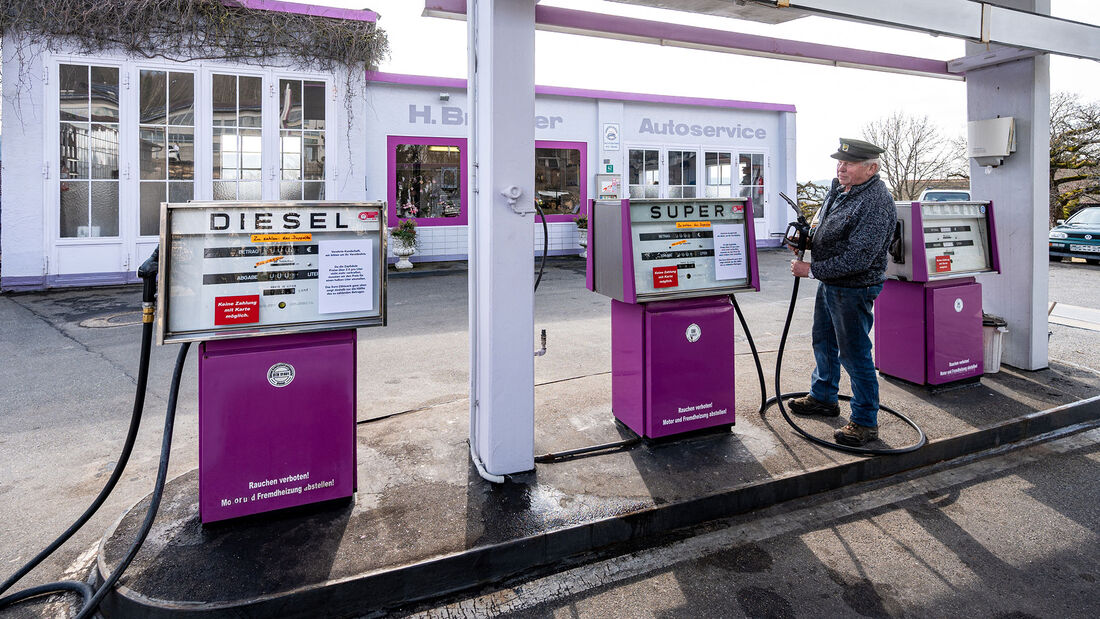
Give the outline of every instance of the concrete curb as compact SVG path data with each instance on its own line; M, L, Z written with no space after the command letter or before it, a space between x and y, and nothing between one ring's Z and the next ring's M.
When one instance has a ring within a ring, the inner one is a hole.
M143 617L294 617L351 616L390 609L420 600L479 587L559 563L617 544L637 542L687 527L866 481L873 480L1010 444L1074 425L1100 422L1100 396L1019 417L988 428L933 441L920 450L898 456L869 458L763 481L672 504L661 505L628 514L466 551L389 570L375 572L272 595L215 604L199 604L150 599L123 585L104 600L103 609L108 616ZM96 580L101 583L104 576L97 571ZM115 533L113 525L104 539Z

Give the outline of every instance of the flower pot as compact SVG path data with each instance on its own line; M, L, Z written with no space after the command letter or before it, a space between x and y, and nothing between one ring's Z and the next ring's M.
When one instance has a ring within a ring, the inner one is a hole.
M583 249L578 256L582 258L587 258L587 240L588 232L586 228L578 228L578 245Z
M413 264L408 258L416 252L415 246L407 245L400 241L393 240L392 249L393 254L398 257L398 262L394 265L397 270L407 270L413 268Z

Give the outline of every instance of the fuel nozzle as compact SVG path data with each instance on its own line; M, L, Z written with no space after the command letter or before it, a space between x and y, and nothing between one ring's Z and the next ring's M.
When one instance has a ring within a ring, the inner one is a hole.
M153 323L154 308L156 297L156 291L159 266L159 244L146 261L138 268L137 273L143 282L143 322L148 323Z
M807 221L804 214L794 201L782 192L779 192L780 197L787 202L796 213L796 220L789 223L786 231L784 235L784 240L791 248L795 250L799 260L801 260L805 252L809 248L811 232L811 226Z

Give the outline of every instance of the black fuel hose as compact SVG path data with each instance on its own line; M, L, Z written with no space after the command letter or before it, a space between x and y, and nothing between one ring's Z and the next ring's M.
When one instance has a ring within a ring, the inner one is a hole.
M157 476L145 518L137 535L126 554L117 567L97 590L89 602L85 604L76 619L86 619L94 614L103 598L111 591L117 581L132 562L151 529L160 505L167 476L176 409L182 373L191 342L184 342L179 349L172 379L162 436L162 444Z
M146 395L152 335L159 247L139 269L137 274L143 279L143 319L138 372L133 410L123 447L111 475L97 496L81 516L63 533L0 585L0 594L8 590L66 542L97 512L119 481L131 455L140 425ZM28 588L0 599L0 609L24 600L55 593L72 592L80 594L82 598L81 617L93 613L105 591L94 591L87 583L75 581L61 581ZM179 372L182 366L181 360L174 377L168 415L174 417L175 404L178 393ZM166 465L167 455L162 452L162 459ZM187 354L185 346L181 354Z
M859 455L897 455L915 451L927 444L927 437L921 428L907 416L886 406L880 404L879 409L888 412L903 421L917 432L919 437L917 442L906 447L885 449L876 449L850 446L825 440L808 433L792 420L783 404L783 400L805 395L809 392L795 392L781 393L780 381L783 355L797 300L800 278L795 277L789 306L777 354L774 385L777 396L765 399L766 392L763 388L764 376L761 363L751 336L736 300L733 301L736 312L744 329L752 350L761 386L761 404L759 412L762 416L772 404L777 404L784 419L796 432L809 441L826 448ZM838 398L849 402L853 397L841 394Z
M543 253L538 275L534 285L534 291L537 291L543 275L546 264L548 252L548 225L543 211L537 200L534 203L542 222L544 236Z

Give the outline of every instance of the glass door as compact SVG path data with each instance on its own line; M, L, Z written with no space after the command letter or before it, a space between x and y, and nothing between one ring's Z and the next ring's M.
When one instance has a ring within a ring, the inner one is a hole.
M124 171L120 112L126 112L124 105L120 105L120 68L96 62L87 63L63 61L55 65L57 90L51 96L52 133L56 138L56 158L46 163L47 177L57 179L50 181L48 189L53 205L46 237L52 249L45 265L47 275L64 279L85 274L117 274L128 267L120 224L120 181Z
M768 234L768 227L765 221L769 203L768 194L765 190L765 180L770 174L767 166L768 158L765 153L755 152L740 152L738 156L737 180L738 184L738 195L751 199L755 222L754 226L757 238L766 238Z

